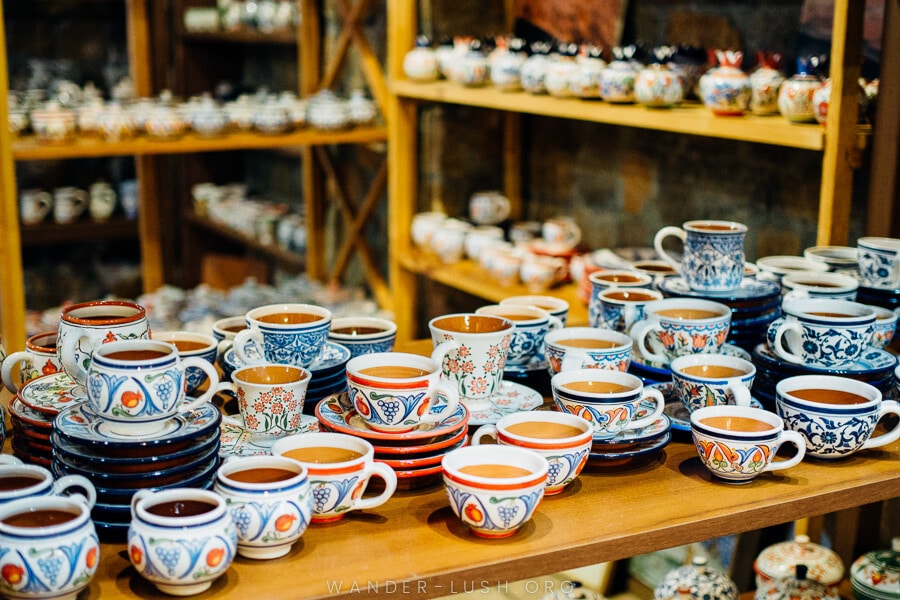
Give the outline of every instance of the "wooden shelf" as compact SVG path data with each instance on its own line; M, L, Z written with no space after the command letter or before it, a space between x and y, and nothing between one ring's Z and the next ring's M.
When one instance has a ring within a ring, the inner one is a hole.
M753 115L738 117L715 116L706 108L698 104L690 104L668 109L651 109L638 105L624 105L572 98L556 98L546 95L535 95L524 92L506 92L491 87L471 88L446 81L423 83L396 79L391 82L391 90L401 97L419 100L466 105L503 111L579 120L678 133L705 136L820 151L824 149L824 128L816 124L794 124L779 116L764 117Z
M285 249L275 244L263 244L255 239L227 226L193 214L188 214L184 218L190 225L220 237L235 241L251 252L274 260L280 268L295 273L303 271L306 265L305 257Z
M185 42L204 44L247 44L270 45L282 45L293 46L297 45L296 31L290 30L277 31L268 33L253 29L242 29L235 31L183 32L181 36Z
M324 131L308 128L281 135L266 136L250 132L237 132L214 138L205 138L190 132L177 140L156 140L144 137L120 141L110 141L89 137L78 137L70 143L62 144L43 143L33 136L22 137L13 141L13 156L15 160L53 160L104 156L153 155L176 154L255 149L274 149L294 146L298 147L307 146L374 143L386 141L386 132L384 127L357 127L340 131Z
M671 442L662 453L619 466L589 464L579 478L558 496L543 499L531 520L510 539L482 540L469 533L454 516L440 482L426 489L397 492L386 504L372 510L352 512L336 523L311 525L286 557L265 562L238 558L227 573L197 599L252 596L262 598L395 597L404 590L418 598L449 595L485 581L491 586L531 577L765 527L897 497L900 492L900 441L877 450L862 451L843 461L806 461L784 472L764 473L751 483L738 485L712 481L688 438ZM131 568L122 544L103 544L99 572L90 585L86 598L160 597L158 593Z
M403 267L409 271L426 277L442 284L488 300L495 303L509 296L534 294L524 284L501 286L496 278L479 265L471 260L465 260L452 264L444 264L436 255L418 250L411 250L407 252L396 252L396 258ZM567 326L588 326L588 310L586 305L577 295L576 284L560 284L543 293L561 298L569 302L570 308Z
M95 221L86 216L74 222L63 224L52 222L48 222L32 225L22 225L20 231L22 246L105 240L138 239L138 223L136 219L127 219L123 217L112 218L105 221Z

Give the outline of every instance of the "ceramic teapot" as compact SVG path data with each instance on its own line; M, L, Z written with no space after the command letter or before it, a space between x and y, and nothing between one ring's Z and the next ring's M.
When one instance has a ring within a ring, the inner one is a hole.
M834 551L812 542L807 535L797 535L794 540L774 544L764 549L755 560L753 567L756 574L756 593L755 600L765 600L777 593L776 582L790 576L796 576L796 567L800 564L805 565L808 578L836 588L837 584L843 579L844 567L840 558Z

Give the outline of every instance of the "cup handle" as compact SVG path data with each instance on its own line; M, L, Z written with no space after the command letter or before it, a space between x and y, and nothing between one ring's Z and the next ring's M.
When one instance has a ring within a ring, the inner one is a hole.
M217 359L223 357L226 352L233 347L233 339L227 339L221 341L217 346Z
M396 489L397 483L397 479L396 474L391 467L383 463L378 462L374 462L366 466L366 482L360 494L364 493L365 489L368 485L368 482L372 475L382 478L385 484L385 489L377 496L370 498L360 498L354 501L352 508L362 510L374 508L383 504L391 497Z
M640 312L640 309L634 306L625 306L623 311L624 323L624 332L628 333L634 325Z
M648 350L646 344L646 339L649 334L654 331L659 331L662 329L655 320L643 320L635 323L632 327L630 334L635 344L634 351L646 359L663 363L669 362L667 357L661 353L653 350Z
M76 211L79 213L83 211L87 207L89 198L88 194L85 190L79 189L73 193L73 197L75 201L76 207Z
M665 406L665 400L663 395L658 389L648 389L643 392L641 396L641 400L652 398L656 401L656 405L652 413L646 417L629 422L628 429L637 429L651 425L662 416Z
M736 384L728 386L728 390L734 395L734 404L737 406L750 406L751 396L749 388L741 383L736 383Z
M432 352L430 357L443 371L443 360L446 354L450 351L459 348L459 343L453 340L448 340L437 345Z
M132 520L136 519L136 507L139 501L153 493L154 493L154 489L138 489L134 494L130 505L131 509Z
M865 449L879 447L893 442L900 438L900 423L891 430L878 436L870 437L860 448ZM894 414L900 417L900 404L896 401L883 401L880 408L878 418L879 420L888 414Z
M14 394L19 390L13 379L12 372L15 366L19 364L20 371L27 366L33 366L33 356L25 351L18 351L8 355L3 361L0 367L0 376L2 376L2 381L8 390Z
M85 358L82 363L75 363L68 365L64 357L68 357L72 358L83 342L90 342L89 336L83 335L77 335L77 332L72 332L72 335L62 336L58 339L57 354L59 357L63 368L72 380L84 382L86 378L86 373L90 363L90 354ZM70 366L75 371L70 373Z
M654 248L661 258L667 262L678 271L681 272L681 264L665 251L662 245L663 240L667 237L673 236L679 238L684 243L686 239L686 233L682 228L674 226L666 226L659 230L654 237Z
M567 352L562 359L560 369L561 372L576 370L583 368L584 362L584 355Z
M497 429L495 424L487 424L478 428L472 436L471 441L471 445L481 445L482 438L487 438L495 440L497 439Z
M255 341L261 348L264 343L262 333L256 329L249 328L241 331L235 336L233 347L235 354L240 361L246 365L264 364L264 359L255 360L248 357L245 351L245 347L249 341Z
M793 457L784 461L774 462L769 462L761 471L769 471L785 469L795 466L801 462L805 455L806 449L806 443L801 434L792 430L782 430L778 443L772 454L774 456L784 443L792 443L797 449L797 454Z
M195 367L199 368L205 372L209 378L209 383L207 391L202 395L191 402L180 407L179 412L186 413L196 409L210 400L216 392L220 382L218 373L213 365L207 360L197 357L189 357L181 360L185 369L189 367Z
M794 300L809 299L810 297L808 290L794 289L786 293L782 298L782 302L789 302Z
M49 213L52 208L53 203L52 196L49 192L43 191L36 196L39 207L39 214L41 219L45 218Z
M87 478L80 475L66 475L57 479L53 484L53 494L61 496L70 488L79 488L85 492L85 494L78 494L84 497L89 509L94 507L96 500L96 490L93 484Z
M802 326L799 322L791 320L785 320L780 324L776 330L773 344L775 348L772 348L779 357L795 364L804 364L802 357L796 354L790 346L790 337L786 338L789 344L789 349L785 350L783 343L784 336L790 332L799 337L802 337Z
M560 329L564 327L563 323L558 317L551 315L549 319L548 326L548 331L552 331Z
M16 457L12 455L8 454L0 454L0 465L22 465L23 461Z
M429 410L421 419L421 423L436 423L451 415L457 410L459 403L459 395L457 389L445 381L439 381L429 387L427 393L433 402L437 395L441 395L446 399L447 403L440 411L436 412Z

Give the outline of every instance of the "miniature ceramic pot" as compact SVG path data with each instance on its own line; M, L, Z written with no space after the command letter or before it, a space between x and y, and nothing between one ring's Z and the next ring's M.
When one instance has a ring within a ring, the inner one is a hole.
M528 56L523 50L524 42L520 39L512 39L507 48L492 53L490 64L490 80L493 85L503 91L516 91L521 89L521 70Z
M757 58L758 68L750 74L751 92L750 109L754 114L763 115L779 114L778 99L780 88L785 78L780 70L781 58L781 53L773 53L757 52Z
M89 190L89 198L88 211L92 219L96 221L103 221L109 218L115 209L117 200L117 195L108 182L97 182L92 184Z
M51 194L44 190L34 189L20 191L19 202L19 211L22 224L27 225L34 225L43 221L53 208L53 198Z
M655 108L667 108L681 103L684 96L681 82L677 75L664 64L651 64L640 71L635 80L635 98L637 102L645 106Z
M601 76L606 67L606 62L602 59L601 48L592 46L585 49L576 59L577 69L570 79L570 92L576 97L588 99L601 98Z
M850 568L850 577L852 589L857 600L894 600L900 596L900 537L894 537L890 549L872 551L861 556L854 561Z
M706 556L695 556L690 565L679 567L668 572L654 590L654 600L668 600L676 598L699 600L737 600L738 594L737 586L726 574L719 570L708 566Z
M417 38L415 48L406 53L403 62L403 71L407 78L411 80L423 82L428 82L436 80L439 75L439 67L437 58L433 50L429 47L429 43L427 38L421 36Z
M612 103L631 103L635 101L634 88L637 73L630 61L622 60L614 60L602 71L600 81L600 96L604 101Z
M571 83L578 72L578 66L575 61L575 55L577 51L577 44L560 44L558 51L551 59L547 68L545 76L545 83L546 91L553 97L572 97Z
M796 74L785 81L781 86L778 99L778 107L781 114L790 121L799 123L808 122L815 122L815 113L813 101L813 94L821 85L821 80L816 72L818 57L798 57L797 62L798 68Z
M771 594L775 593L777 582L796 574L796 566L801 565L807 566L807 576L831 587L835 592L844 575L844 566L839 556L833 551L823 546L811 542L807 535L797 535L793 540L774 544L763 549L754 561L753 568L756 574L755 600L767 600Z
M703 98L703 102L714 114L727 116L732 115L741 115L748 108L751 94L751 86L749 77L740 69L743 56L742 52L717 51L716 55L720 66L708 71Z
M522 88L527 92L534 94L547 93L545 82L547 70L549 69L550 61L548 55L550 51L550 44L541 42L535 42L532 46L532 55L527 58L522 65L520 75Z

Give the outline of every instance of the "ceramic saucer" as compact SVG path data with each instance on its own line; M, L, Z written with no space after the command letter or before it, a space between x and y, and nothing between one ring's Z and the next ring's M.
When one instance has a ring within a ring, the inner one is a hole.
M219 453L222 456L253 456L270 454L271 448L278 438L272 437L255 435L245 429L238 423L228 420L223 420L221 426ZM297 434L313 431L319 431L318 422L311 416L304 415L301 420L301 427Z
M327 372L340 367L350 359L351 353L345 346L330 341L326 341L319 356L311 363L309 369L313 374ZM233 370L245 366L244 362L239 359L232 348L226 351L223 357L223 361ZM252 345L247 351L248 356L252 358L262 358L261 352Z
M83 465L58 452L54 454L54 461L58 464L60 469L70 474L75 474L85 476L98 486L112 488L133 487L137 480L145 487L154 487L160 483L168 483L180 481L184 473L206 466L218 456L218 448L217 443L203 448L197 448L189 459L182 459L174 465L147 471L115 472L100 471L94 465Z
M370 440L377 440L383 442L400 442L409 445L410 440L420 440L442 436L465 428L466 424L470 422L469 413L461 403L452 414L437 423L421 424L411 431L399 433L389 433L372 430L354 408L346 409L335 395L320 401L316 408L315 413L319 420L326 429L357 436Z
M423 456L414 458L401 455L390 458L380 457L377 448L375 454L375 460L386 464L396 470L417 469L437 465L439 465L445 454L456 449L467 445L468 439L464 434L463 437L450 446L442 449L438 452L428 452Z
M16 419L31 426L35 429L48 430L52 430L53 424L53 416L33 409L24 404L18 396L14 396L8 404L8 410L12 419Z
M664 413L671 420L671 429L681 431L690 431L690 413L681 401L676 392L674 383L668 382L664 382L646 386L652 389L659 389L662 393L666 402ZM764 408L757 398L751 397L750 405L757 408Z
M658 450L666 446L671 441L671 431L655 439L649 441L636 444L628 449L616 451L614 446L610 447L609 451L601 452L594 452L594 446L589 454L589 461L623 461L647 454Z
M214 447L218 447L219 432L215 430L204 436L196 438L191 444L169 453L163 451L149 456L137 457L117 455L112 456L101 453L92 453L88 447L71 443L55 434L50 436L55 456L62 462L77 468L91 469L95 472L112 473L130 473L160 470L192 461L193 457L200 455Z
M408 459L422 458L424 456L428 456L467 439L467 428L463 427L456 432L441 437L435 440L430 440L425 443L400 446L390 445L383 445L373 441L376 458L383 458L392 460L401 458Z
M520 376L534 372L545 371L550 367L545 357L541 357L535 356L525 364L521 365L506 365L504 372L505 375Z
M542 405L544 401L543 397L540 393L529 387L515 382L501 381L500 390L484 401L478 401L473 405L467 401L461 399L461 404L465 403L469 411L469 425L495 424L501 417L517 412L532 410Z
M207 402L194 410L183 414L179 413L167 421L163 430L147 436L123 436L108 431L108 423L101 418L84 402L70 407L61 412L54 421L54 430L61 437L71 442L93 446L126 447L162 447L171 444L194 439L218 427L221 420L221 412L213 405Z
M647 359L642 355L639 348L635 348L632 360L632 367L638 370L644 371L649 375L655 375L656 381L663 381L671 378L671 372L668 366L668 362L664 363ZM737 357L747 360L751 359L750 353L742 348L725 342L721 347L717 354L728 356Z
M685 279L679 276L664 278L658 285L659 290L665 295L702 298L715 298L718 302L723 300L737 302L750 300L762 302L763 300L780 298L781 289L779 285L773 282L751 278L744 278L738 289L726 292L718 292L696 291L690 288Z
M613 436L599 436L595 433L592 444L594 448L647 442L664 435L668 432L671 426L670 418L664 414L649 425L644 427L626 430L618 433ZM640 404L634 414L633 419L640 419L648 416L653 409L655 402L646 398Z
M56 415L72 405L86 400L84 389L73 381L65 372L60 372L40 377L32 380L23 385L18 394L23 404L38 412L50 415Z

